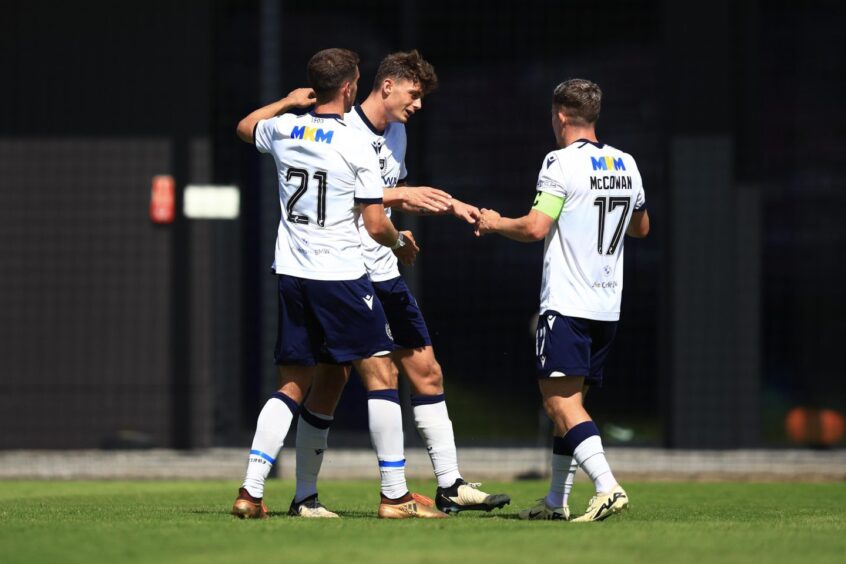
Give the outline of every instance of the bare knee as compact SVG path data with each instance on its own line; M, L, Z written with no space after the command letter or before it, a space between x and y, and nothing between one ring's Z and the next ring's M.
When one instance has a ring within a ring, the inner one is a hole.
M413 373L409 371L408 376L415 393L419 395L437 395L443 393L443 376L440 364L433 358L428 362L415 366Z
M582 383L578 381L550 380L539 380L545 411L555 425L555 435L562 436L571 428L585 421L591 420L583 405Z
M390 357L373 357L353 362L356 368L366 389L370 391L384 389L397 389L397 377L398 371Z
M333 365L319 365L310 390L305 403L306 408L311 412L323 415L332 416L349 377L349 367Z

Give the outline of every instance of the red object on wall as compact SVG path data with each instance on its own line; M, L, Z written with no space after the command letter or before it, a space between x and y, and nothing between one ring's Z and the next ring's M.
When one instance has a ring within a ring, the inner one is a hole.
M804 407L795 407L789 411L785 419L785 428L787 435L793 442L815 446L822 446L829 447L838 443L843 439L846 428L846 419L841 412L829 409L816 409Z
M150 207L150 218L153 223L160 224L168 224L173 223L175 216L175 182L172 176L168 175L158 175L153 177L152 183Z

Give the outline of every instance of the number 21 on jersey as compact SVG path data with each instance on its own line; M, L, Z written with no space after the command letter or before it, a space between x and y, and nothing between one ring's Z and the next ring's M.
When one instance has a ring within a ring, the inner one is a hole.
M286 181L290 183L293 181L298 183L298 186L287 202L285 207L287 213L286 217L287 221L301 224L305 224L309 223L309 217L301 213L296 213L295 208L297 203L306 193L309 187L309 173L306 169L289 168L286 174ZM323 171L316 171L311 176L317 183L317 222L320 227L324 227L325 223L326 209L327 172Z

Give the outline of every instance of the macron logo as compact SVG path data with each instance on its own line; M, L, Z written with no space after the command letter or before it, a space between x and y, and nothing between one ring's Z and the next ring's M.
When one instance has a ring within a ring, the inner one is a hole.
M368 295L362 298L370 310L374 309L373 308L373 297L372 295Z
M554 323L556 319L556 316L554 315L548 315L547 317L548 323L550 330L553 328Z
M557 158L553 155L548 158L546 162L546 168L548 169L556 159Z

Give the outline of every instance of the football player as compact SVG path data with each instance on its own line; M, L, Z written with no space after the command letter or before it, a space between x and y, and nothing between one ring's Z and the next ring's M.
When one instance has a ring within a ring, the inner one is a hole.
M626 491L618 484L605 457L599 430L582 404L588 386L602 383L603 368L615 337L622 295L624 235L644 238L649 232L649 220L641 177L632 155L598 141L595 129L601 106L601 89L588 80L574 79L558 84L553 93L551 121L558 149L545 156L537 182L535 202L527 215L516 219L502 217L496 211L483 209L477 232L478 236L495 233L520 242L545 241L540 309L536 338L536 372L545 410L554 423L552 477L548 494L533 507L519 512L520 519L568 520L570 516L567 500L576 462L594 482L596 492L585 513L573 521L600 521L629 506Z
M433 351L432 342L419 306L399 272L396 257L369 234L363 222L358 223L364 248L365 263L377 297L384 309L394 341L392 370L402 372L411 383L411 401L416 426L426 445L438 484L435 496L436 507L447 513L468 510L490 510L503 507L511 501L508 495L484 493L477 484L465 482L459 470L454 435L445 400L442 371ZM474 226L480 210L436 188L422 186L408 187L405 160L407 142L405 124L422 106L423 97L437 87L437 78L433 68L417 51L390 54L382 60L377 71L372 90L364 101L345 116L345 123L366 137L368 149L378 157L382 183L385 187L383 202L386 216L390 218L392 209L415 214L451 215ZM319 367L314 386L300 414L297 433L297 490L288 513L307 517L327 517L317 497L317 480L334 411L350 370L335 359ZM399 395L368 395L368 410L391 411L394 417L401 417ZM402 434L384 438L392 443L398 453L402 446Z
M383 211L383 189L377 157L362 134L344 122L343 117L356 98L359 56L345 49L326 49L315 54L308 63L308 79L314 95L314 109L301 117L285 111L312 103L309 91L294 91L290 96L252 112L237 125L237 136L275 158L281 214L276 244L274 268L278 276L279 300L279 327L274 359L279 366L280 386L260 412L244 481L231 512L241 518L264 518L267 512L263 499L265 481L314 376L318 357L324 351L340 362L353 363L370 394L395 397L397 385L389 355L393 348L384 312L365 269L361 239L356 222L356 215L371 238L399 260L411 264L419 250L410 231L399 233ZM403 449L382 439L402 432L402 418L388 411L370 419L373 442L380 465L392 470L382 475L380 517L447 517L438 510L416 502L405 483Z

